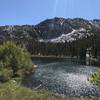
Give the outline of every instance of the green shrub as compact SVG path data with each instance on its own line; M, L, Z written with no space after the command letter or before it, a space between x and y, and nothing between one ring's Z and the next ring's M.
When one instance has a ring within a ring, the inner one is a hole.
M5 42L7 43L3 43L3 45L0 45L0 80L3 79L4 76L4 80L6 79L10 79L11 77L20 76L24 76L25 74L29 74L32 70L33 72L34 67L32 62L30 54L28 53L26 49L21 47L21 46L14 44L16 43L10 42Z
M7 70L9 69L3 68L5 69L1 69L0 72L0 80L5 81L6 81L10 80L13 75L13 70L11 69Z
M93 84L98 86L99 88L100 86L100 68L98 69L97 69L95 73L92 75L91 75L90 79L89 79L92 84L93 82Z

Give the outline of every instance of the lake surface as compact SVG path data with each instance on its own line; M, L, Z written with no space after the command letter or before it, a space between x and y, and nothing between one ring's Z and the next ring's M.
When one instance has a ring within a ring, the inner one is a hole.
M90 74L91 75L95 71L97 67L95 66L89 66L85 65L85 63L81 61L78 61L74 59L64 59L48 58L34 58L33 61L33 63L37 64L38 66L35 73L27 79L26 85L32 88L45 88L53 92L67 95L68 96L87 96L89 95L100 96L100 88L98 88L95 86L94 86L87 80Z

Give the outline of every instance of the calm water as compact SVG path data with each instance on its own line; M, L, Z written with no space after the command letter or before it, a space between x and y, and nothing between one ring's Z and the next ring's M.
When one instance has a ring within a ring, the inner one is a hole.
M40 88L44 88L48 89L53 92L54 92L71 96L84 96L91 95L100 96L100 87L99 89L95 86L94 86L88 81L87 80L89 76L89 75L93 73L97 67L93 66L87 66L83 63L85 62L78 61L74 59L56 59L50 58L52 59L45 58L39 59L33 59L33 63L37 64L38 66L38 67L35 73L27 79L26 85L32 88L36 88L36 87Z

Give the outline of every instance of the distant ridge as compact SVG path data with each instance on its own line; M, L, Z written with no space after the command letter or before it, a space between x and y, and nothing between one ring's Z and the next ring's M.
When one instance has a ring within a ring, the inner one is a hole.
M30 39L37 40L41 42L63 42L67 41L65 42L70 42L80 39L85 38L89 38L87 37L91 36L100 31L100 19L88 20L86 20L82 18L76 18L72 19L68 18L69 19L61 18L55 17L57 18L49 19L45 20L36 25L14 25L0 26L0 40L11 39Z

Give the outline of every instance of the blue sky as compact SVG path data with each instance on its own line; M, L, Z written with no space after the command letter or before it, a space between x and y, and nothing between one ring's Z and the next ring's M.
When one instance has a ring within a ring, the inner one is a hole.
M70 18L74 18L79 17L87 19L99 19L100 17L100 0L0 0L0 25L11 25L18 24L16 25L29 24L36 24L43 20L48 18L59 17Z

